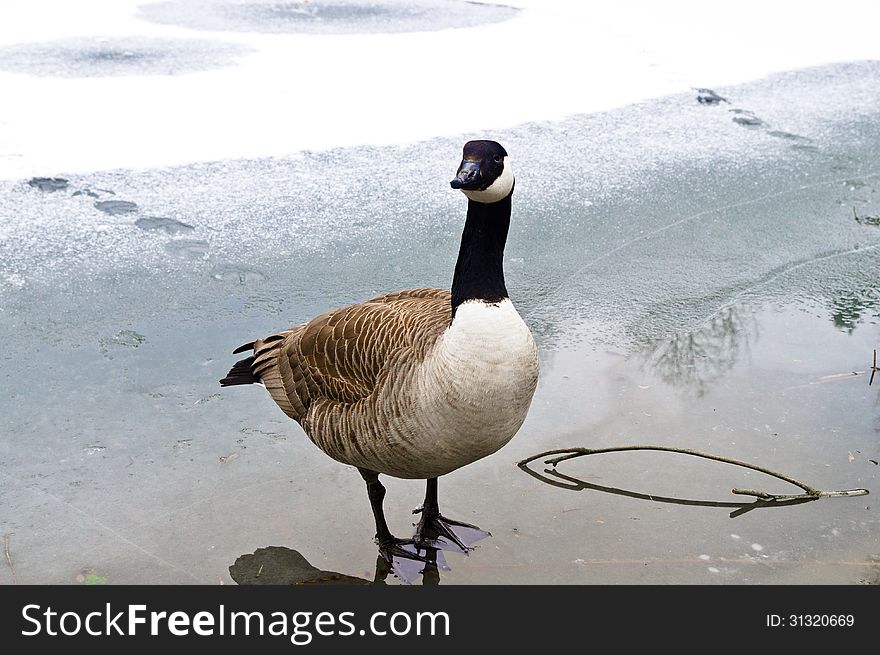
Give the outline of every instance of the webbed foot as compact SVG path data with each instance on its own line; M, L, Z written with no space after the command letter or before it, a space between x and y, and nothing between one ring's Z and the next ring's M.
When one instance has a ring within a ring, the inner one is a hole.
M473 548L473 544L487 537L492 536L490 532L481 529L474 525L447 518L437 512L425 512L424 508L418 508L413 512L423 514L416 528L416 533L413 540L415 544L423 548L428 547L467 554Z
M380 554L390 568L391 572L405 584L411 584L417 580L420 575L434 573L440 570L450 570L442 553L435 548L428 546L416 544L412 539L408 540L393 538L385 543L378 542Z

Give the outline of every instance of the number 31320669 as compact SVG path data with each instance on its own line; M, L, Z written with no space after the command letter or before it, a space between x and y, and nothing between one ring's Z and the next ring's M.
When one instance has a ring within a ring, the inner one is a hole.
M850 614L793 614L789 615L769 614L766 617L766 625L769 627L852 627L854 624L854 616Z

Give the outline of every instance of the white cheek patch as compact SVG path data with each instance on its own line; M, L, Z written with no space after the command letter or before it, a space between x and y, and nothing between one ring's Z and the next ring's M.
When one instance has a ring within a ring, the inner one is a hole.
M462 190L465 195L471 200L482 203L492 203L500 201L509 195L513 189L514 181L514 177L509 157L505 157L503 166L504 165L502 173L490 186L483 190Z

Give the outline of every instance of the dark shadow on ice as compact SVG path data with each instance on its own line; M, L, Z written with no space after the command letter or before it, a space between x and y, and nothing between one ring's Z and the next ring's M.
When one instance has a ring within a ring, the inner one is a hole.
M735 108L728 110L736 115L731 119L740 126L752 129L765 127L766 123L751 111L742 109Z
M134 202L122 200L106 200L104 201L98 201L94 203L95 208L112 216L121 215L137 212L138 210L138 205Z
M69 183L67 179L58 177L34 177L29 180L28 183L32 188L36 188L44 192L50 193L68 188Z
M707 105L715 105L722 102L730 104L727 98L721 96L711 89L705 88L694 88L697 93L697 100L700 104Z
M370 584L368 580L339 573L320 570L307 561L303 555L295 550L280 546L271 546L258 549L253 553L240 556L229 568L230 575L239 585L288 585L311 584Z
M194 226L170 217L155 216L139 217L135 222L135 226L145 231L161 231L172 235L180 233L186 233L194 231Z
M439 585L439 570L448 570L441 553L434 548L422 549L424 560L395 557L391 565L381 554L377 556L373 580L330 571L321 570L309 563L303 555L297 551L283 546L269 546L241 556L229 567L229 574L238 585L385 585L388 577L392 573L406 584L412 584L421 576L423 585Z
M594 484L578 478L561 473L555 469L548 468L541 473L529 467L527 461L518 465L521 470L543 483L559 488L571 491L591 490L643 500L671 504L704 507L733 508L729 518L736 518L754 509L767 508L778 508L812 502L818 498L802 498L791 500L764 500L758 499L752 502L741 502L692 499L662 496Z

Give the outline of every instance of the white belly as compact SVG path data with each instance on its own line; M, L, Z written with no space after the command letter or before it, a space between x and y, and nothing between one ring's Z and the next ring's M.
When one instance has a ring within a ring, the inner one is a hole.
M496 304L471 301L461 304L450 327L439 340L435 349L422 364L416 377L413 421L421 436L410 445L424 451L421 459L441 475L495 452L511 439L524 421L537 384L538 372L537 352L532 334L509 300Z

